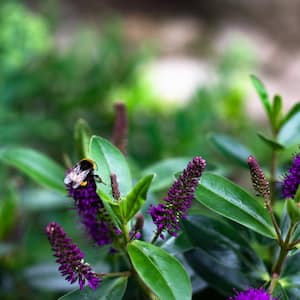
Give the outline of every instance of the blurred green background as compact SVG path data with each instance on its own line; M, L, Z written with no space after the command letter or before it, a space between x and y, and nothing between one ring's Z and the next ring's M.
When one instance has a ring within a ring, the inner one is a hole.
M281 77L280 65L270 67L274 62L263 64L277 52L284 57L285 51L259 37L251 41L251 30L244 31L243 22L238 23L242 33L235 35L235 29L230 27L230 0L222 13L218 8L218 0L212 8L208 4L198 7L193 1L183 6L175 1L168 13L163 4L130 1L127 6L116 0L111 7L105 0L102 4L64 1L2 1L0 1L0 152L12 146L26 146L45 153L60 164L65 165L65 155L74 163L78 159L74 143L74 125L79 118L85 118L93 133L111 139L114 122L113 103L121 101L127 105L129 123L128 156L136 177L147 167L165 159L179 158L173 162L183 166L182 161L195 155L202 155L208 162L208 166L243 181L240 166L232 166L230 159L222 157L215 146L220 140L226 143L226 134L230 134L249 147L262 162L270 155L266 146L257 138L256 131L269 131L264 128L265 120L248 78L251 73L265 73L272 88ZM0 174L0 299L54 299L72 288L59 275L44 233L45 224L53 220L61 222L68 233L82 245L89 248L87 256L91 262L106 255L87 244L78 229L74 212L68 198L39 186L8 165L1 163ZM242 11L250 19L256 8L245 6ZM260 43L266 50L258 52L256 42ZM103 262L100 268L103 273L107 267ZM286 95L288 99L294 95L292 91ZM266 29L272 32L273 28L270 24ZM290 74L286 74L285 81L289 79ZM289 153L295 148L293 144Z

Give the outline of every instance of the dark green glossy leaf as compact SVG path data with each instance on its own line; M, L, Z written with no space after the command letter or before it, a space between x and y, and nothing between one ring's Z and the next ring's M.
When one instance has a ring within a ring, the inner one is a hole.
M249 149L230 136L217 134L215 134L210 136L210 139L215 146L217 150L221 152L226 158L230 158L233 162L237 163L240 165L248 168L247 161L248 158L251 153Z
M202 176L198 187L196 191L196 200L200 202L217 213L224 216L257 232L270 238L277 238L269 215L261 202L257 199L253 197L247 192L237 185L225 178L220 176L205 172Z
M256 254L247 241L240 235L236 228L233 227L226 222L214 219L204 216L189 216L184 222L184 227L187 234L194 247L201 249L217 260L219 260L219 264L223 265L226 267L243 271L245 276L249 275L251 273L252 276L259 276L256 272L261 274L266 272L264 265L260 258Z
M148 174L154 173L156 175L151 185L150 189L152 192L161 190L167 188L173 183L174 177L175 174L181 172L187 165L189 161L189 158L174 158L170 159L164 160L146 168L144 172L143 173L144 176Z
M120 192L123 197L127 195L131 191L132 185L132 181L130 171L126 160L122 153L113 145L108 141L102 138L97 136L93 136L90 141L89 156L95 161L97 165L97 170L94 172L101 177L105 184L99 184L97 188L104 192L112 198L112 194L110 182L110 174L116 174Z
M152 174L142 178L134 187L127 196L127 197L122 200L119 205L123 219L126 223L133 218L143 205L147 197L147 193L150 186L153 178L155 176Z
M252 83L255 88L266 111L269 118L271 119L271 106L268 94L263 83L258 78L253 75L249 76L251 77Z
M251 284L240 270L229 268L220 263L221 258L217 260L212 256L208 253L199 248L189 251L184 254L187 261L196 273L213 287L221 293L227 296L233 294L233 289L235 288L240 290L248 288ZM228 258L225 255L224 259Z
M194 247L194 250L188 251L185 255L192 269L210 285L223 294L228 295L232 293L233 287L242 289L246 286L253 286L264 277L267 272L263 263L250 246L248 242L241 236L237 230L226 222L202 216L190 216L184 223L185 232L187 233Z
M81 300L85 299L92 300L121 300L125 292L127 285L127 277L120 277L118 278L111 279L106 279L102 282L100 287L98 287L94 292L90 287L86 287L81 291L78 289L67 294L59 298L58 300Z
M42 185L55 190L61 193L66 193L63 181L64 181L65 171L62 167L48 157L41 153L31 149L19 147L14 148L9 148L5 149L1 152L0 159L6 163L17 168L23 172L38 183Z
M265 135L261 133L257 133L257 134L261 140L265 142L267 146L268 145L271 149L278 150L283 150L284 148L284 146L279 143L275 141L270 138L266 137Z
M284 123L279 132L278 138L278 142L286 147L295 145L299 144L300 140L300 111L299 111L294 114Z
M75 125L74 132L74 137L75 143L79 157L82 158L88 157L89 149L89 144L91 133L88 123L83 119L79 119L76 123Z
M174 257L170 255L162 249L158 247L148 243L136 240L128 245L128 252L135 269L142 280L157 296L161 300L190 300L192 296L191 283L188 275L179 261Z

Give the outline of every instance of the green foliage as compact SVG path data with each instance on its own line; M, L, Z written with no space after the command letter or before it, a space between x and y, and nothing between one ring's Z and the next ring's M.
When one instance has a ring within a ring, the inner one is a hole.
M206 172L202 177L200 184L196 192L196 199L209 208L224 216L241 224L257 232L270 238L274 238L276 237L271 220L266 210L264 209L263 204L237 185L225 178Z
M159 299L163 300L178 299L185 300L191 299L191 284L187 273L179 261L160 248L145 242L139 241L135 241L127 246L133 264L142 280L148 287L152 289Z

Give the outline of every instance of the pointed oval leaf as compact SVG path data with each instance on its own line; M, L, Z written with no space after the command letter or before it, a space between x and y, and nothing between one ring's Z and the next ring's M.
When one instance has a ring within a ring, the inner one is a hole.
M248 168L247 164L247 160L251 152L249 149L230 136L218 134L214 134L209 137L212 143L213 143L217 150L221 152L224 156L229 157L232 161L237 163L242 166Z
M268 145L271 149L276 150L283 150L284 148L284 146L280 144L281 143L275 141L270 138L266 137L265 135L261 133L257 133L258 137Z
M281 121L280 126L280 127L284 125L287 122L296 114L300 112L300 102L297 103L293 106L292 107L284 117Z
M267 113L269 118L271 119L271 106L268 94L262 81L255 76L253 75L250 76L252 83L256 90L265 109Z
M150 174L150 175L143 177L134 187L130 192L125 199L120 202L120 208L123 213L123 218L126 223L133 218L143 205L147 197L147 193L152 181L154 174Z
M127 277L121 277L112 279L111 278L103 280L100 286L94 292L91 288L85 287L81 292L79 289L72 291L61 297L57 300L81 300L85 299L92 300L119 300L123 299L123 294L124 296L127 286Z
M240 187L222 176L220 176L207 172L202 176L196 192L196 200L200 202L217 213L249 228L267 237L275 239L276 235L269 215L261 202L260 202Z
M223 265L229 268L237 269L245 273L246 276L251 273L251 276L259 276L258 272L262 274L267 272L262 261L256 254L247 241L239 233L236 228L233 227L224 221L214 219L204 216L189 216L184 222L184 229L188 236L194 247L199 248L206 252L217 260L219 260L219 264Z
M123 154L113 145L108 141L98 136L93 136L90 141L89 155L96 163L98 169L94 172L101 177L105 184L101 184L97 187L102 190L112 198L112 194L110 182L110 174L116 174L120 192L122 196L126 196L130 191L132 187L132 183L131 174L126 160Z
M128 245L128 252L135 269L142 280L157 296L161 300L190 300L192 297L192 289L189 277L182 265L176 258L170 255L162 249L158 247L148 243L136 240Z
M6 163L17 168L23 172L35 181L40 184L47 187L55 190L61 193L66 193L63 181L64 181L65 171L62 167L45 155L32 149L20 147L14 148L8 148L1 151L0 159Z

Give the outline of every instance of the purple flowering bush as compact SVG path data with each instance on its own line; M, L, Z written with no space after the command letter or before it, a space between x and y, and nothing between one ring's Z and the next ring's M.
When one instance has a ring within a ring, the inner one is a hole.
M209 138L230 163L237 163L246 170L250 189L233 182L240 176L224 176L224 169L216 167L216 163L207 161L199 154L191 158L173 159L155 164L141 171L134 169L128 155L126 144L128 131L125 107L121 104L116 106L117 117L111 141L89 133L87 124L81 120L75 126L77 158L66 157L66 166L62 167L40 153L29 149L11 149L7 157L23 157L20 161L10 161L38 182L64 195L68 202L68 208L72 214L72 221L68 220L76 230L76 234L58 218L49 219L45 225L45 233L59 273L75 290L63 295L60 300L85 299L146 299L177 300L200 299L229 300L300 300L300 229L300 164L299 135L294 124L300 120L300 105L296 104L288 113L283 113L281 96L270 99L262 83L253 76L252 80L264 107L269 121L271 137L259 133L258 137L268 149L269 164L261 164L256 153L229 136L213 134ZM281 153L289 153L290 162L283 164ZM28 161L35 162L30 168L25 167Z

